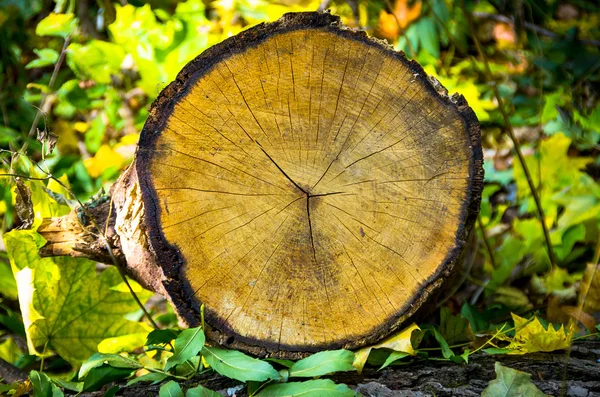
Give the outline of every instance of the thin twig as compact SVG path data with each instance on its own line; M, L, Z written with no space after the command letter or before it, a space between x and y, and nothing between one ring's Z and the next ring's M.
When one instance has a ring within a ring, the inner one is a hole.
M494 269L496 269L497 268L492 248L488 239L486 235L484 226L482 222L480 214L479 213L477 218L478 226L480 229L483 241L491 263Z
M68 46L70 42L70 34L65 39L61 52L55 66L48 85L48 88L51 89L55 82L59 71L66 56L66 51ZM43 93L38 110L36 113L35 117L28 134L27 138L31 138L35 133L39 122L42 115L42 109L43 109L48 96L48 92ZM18 151L13 152L11 163L11 171L13 165L18 158L21 153L26 153L30 141L26 139L21 149Z
M497 86L494 82L491 86L493 91L506 126L506 130L513 144L519 162L523 170L537 209L539 219L542 227L548 253L550 262L553 269L556 267L556 258L552 246L549 231L545 222L545 216L538 193L534 185L530 170L527 165L519 143L516 137L508 115L504 107L504 102L498 90ZM469 30L471 34L479 55L483 62L488 80L492 83L493 79L488 60L482 48L475 32L471 17L466 8L464 0L461 0L461 6L465 16Z

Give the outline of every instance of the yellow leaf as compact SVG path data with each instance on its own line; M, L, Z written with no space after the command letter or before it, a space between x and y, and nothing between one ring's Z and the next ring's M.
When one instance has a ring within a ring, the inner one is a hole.
M421 329L414 323L398 333L391 336L385 339L381 342L377 344L363 348L355 352L355 359L353 365L357 370L358 373L361 373L372 349L377 349L384 348L393 350L399 352L404 352L412 355L416 354L411 342L411 338L413 331Z
M131 351L137 348L144 346L148 333L152 330L152 328L140 322L144 332L123 335L104 339L98 345L98 352L108 354L115 354L128 351Z
M523 354L537 352L550 352L556 350L568 348L573 331L571 327L567 332L563 325L557 330L549 323L547 331L537 317L532 320L525 319L513 314L512 315L515 324L516 332L514 338L507 348L513 350L508 354Z
M119 154L112 149L107 145L102 145L94 157L85 160L84 164L90 175L94 178L99 177L107 168L114 167L118 169L124 164L124 158Z

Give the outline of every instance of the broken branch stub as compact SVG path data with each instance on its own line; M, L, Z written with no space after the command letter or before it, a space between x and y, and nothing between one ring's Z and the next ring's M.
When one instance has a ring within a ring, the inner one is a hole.
M200 304L204 304L208 336L215 341L258 354L286 356L325 349L354 348L373 343L400 327L450 274L478 213L483 177L479 124L462 96L449 97L441 85L429 79L418 64L362 32L343 28L338 17L325 13L290 13L273 23L258 25L205 51L186 66L155 102L141 136L134 164L113 188L115 231L130 273L144 284L166 295L188 325L200 324Z

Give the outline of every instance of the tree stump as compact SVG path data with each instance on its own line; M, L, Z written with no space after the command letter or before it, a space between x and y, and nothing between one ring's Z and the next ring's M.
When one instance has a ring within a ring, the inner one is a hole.
M109 234L128 271L141 283L167 296L180 316L190 325L199 325L202 303L209 337L218 342L260 355L271 354L286 356L333 348L357 348L377 341L400 327L450 274L479 211L483 174L478 120L461 95L451 96L415 62L362 32L341 27L338 17L325 13L289 13L276 22L258 25L209 49L188 64L155 101L141 136L134 163L112 189L113 207ZM81 236L67 243L60 237L66 222L76 229L75 218L46 222L39 231L50 241L42 253L92 256L83 229L72 234Z

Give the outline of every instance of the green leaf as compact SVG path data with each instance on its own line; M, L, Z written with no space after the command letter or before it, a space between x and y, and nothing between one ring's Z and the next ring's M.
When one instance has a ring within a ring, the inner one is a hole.
M130 376L134 370L130 368L116 368L106 364L100 366L90 370L85 378L82 391L85 392L98 390L103 386L112 382L124 379Z
M103 397L114 397L116 394L121 388L117 385L116 385L112 387L103 394Z
M33 389L33 397L61 397L65 395L62 392L57 386L53 384L50 378L44 373L36 371L30 371L30 379L32 383Z
M255 397L291 397L295 396L310 397L353 397L355 394L353 390L342 384L336 384L332 381L328 379L324 380L313 380L302 382L295 382L271 385L259 392Z
M36 27L36 34L40 36L57 36L65 38L71 34L77 25L77 20L73 14L60 14L52 13L40 21Z
M482 393L482 397L504 397L517 396L540 397L546 396L531 381L531 376L530 374L502 366L499 362L495 362L495 371L497 375L497 378L489 382L488 386Z
M169 358L165 366L165 372L176 365L181 364L195 356L201 351L204 346L205 340L205 336L201 327L192 328L182 331L176 339L174 345L174 355Z
M43 49L33 49L33 51L39 58L32 61L28 63L25 67L26 69L39 68L47 66L54 65L58 59L59 55L55 50L47 48Z
M186 393L186 397L222 397L220 394L215 392L200 385L198 385L198 386L194 388L188 389Z
M114 354L106 354L96 353L89 358L81 367L78 375L81 380L94 368L96 368L104 364L107 364L113 367L118 368L124 368L137 369L142 368L141 364L134 360L129 358Z
M19 298L30 352L40 354L38 348L46 345L72 364L77 365L96 352L98 344L104 339L123 335L149 332L149 327L143 324L126 320L123 316L139 308L128 292L117 291L111 288L120 284L122 280L117 269L112 267L97 275L95 262L68 257L40 258L37 250L46 242L38 234L32 231L14 230L3 235L13 271L18 281ZM139 297L146 299L151 294L145 293ZM46 202L49 197L44 193Z
M416 29L422 48L426 50L429 54L436 58L439 58L439 41L437 33L435 29L434 21L432 18L426 17L420 19L415 25Z
M458 356L454 354L454 353L450 348L447 342L439 331L434 328L430 328L435 338L440 345L442 352L443 357L457 363L468 362L464 354ZM467 355L466 357L468 357L468 353Z
M443 307L440 312L441 317L440 332L449 345L472 341L475 338L468 321L460 314L456 315L452 314L449 308Z
M336 350L332 351L325 351L314 354L297 362L289 368L289 377L315 377L342 371L351 371L355 370L353 363L355 356L351 351L345 350Z
M464 303L461 309L461 315L468 320L471 328L473 332L477 333L489 330L489 324L487 320L479 313L475 307L467 303Z
M159 397L184 397L183 391L182 390L180 386L177 382L171 380L160 387L159 392Z
M408 356L410 356L411 355L405 352L399 352L393 351L387 358L381 367L379 368L380 370L385 368L394 362Z
M227 350L205 346L202 352L205 360L215 371L224 376L245 382L250 380L257 381L265 381L270 379L277 380L280 378L279 373L268 363L248 356L238 351Z
M129 381L126 385L126 386L130 386L137 383L142 382L152 382L152 384L155 384L160 382L170 377L166 374L155 372L151 372L135 378Z
M145 345L147 346L149 345L166 344L177 338L180 332L176 332L175 330L169 329L155 329L148 334L147 339Z

